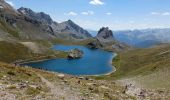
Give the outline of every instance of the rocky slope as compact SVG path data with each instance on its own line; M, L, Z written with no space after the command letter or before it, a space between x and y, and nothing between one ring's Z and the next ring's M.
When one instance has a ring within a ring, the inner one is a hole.
M2 100L16 100L20 99L31 100L35 99L44 100L57 100L55 99L64 100L83 100L81 99L90 100L143 100L147 99L152 100L163 99L168 100L170 92L167 90L159 90L153 89L154 90L148 89L137 88L132 82L133 81L123 80L118 81L110 80L97 80L87 77L80 77L49 72L37 69L35 69L27 67L21 67L7 64L3 63L0 62L0 95Z
M73 21L69 20L58 24L55 28L55 32L56 30L59 34L60 33L61 36L69 36L70 38L81 39L87 39L92 37L89 32L85 30L79 26L74 23Z
M130 48L132 48L127 45L118 41L114 38L113 32L107 27L102 27L98 32L98 33L94 39L95 39L94 41L87 44L88 47L93 48L100 48L110 51L122 51L130 49Z
M16 10L11 6L3 0L0 0L0 46L1 44L0 51L0 60L6 62L12 62L16 60L23 59L29 59L36 56L36 55L40 56L44 56L44 51L49 52L51 52L50 47L51 46L46 46L52 44L48 42L52 42L59 39L65 42L66 39L72 39L71 41L75 40L84 39L83 40L88 38L91 37L88 33L88 32L84 30L77 25L72 22L73 23L66 23L71 27L68 34L63 33L57 33L59 32L54 30L58 29L57 30L60 28L55 28L61 26L57 22L53 21L50 16L42 12L38 13L35 12L30 9L26 8L21 8L17 10ZM27 52L28 56L26 55L25 55L24 51ZM59 41L57 41L57 43L62 43ZM75 30L79 31L77 32L77 34ZM77 38L78 36L82 38ZM48 53L47 56L45 53L46 57L47 57ZM70 41L71 40L67 41L70 42Z
M38 21L23 15L14 9L3 0L1 0L0 3L2 7L0 11L0 30L4 33L0 33L1 34L5 33L10 36L19 39L28 39L32 40L37 39L46 39L46 40L54 38L55 37L51 34L52 32L53 31L49 30L49 26L43 24Z
M49 24L50 26L53 22L53 21L50 16L42 12L37 13L28 8L27 8L22 7L17 10L17 11L22 14L27 16L40 22L44 24Z
M0 36L6 38L6 37L19 39L26 40L24 39L31 40L38 40L36 39L43 40L51 40L57 38L64 39L68 38L69 39L78 39L78 40L90 38L91 36L88 32L70 20L62 23L58 23L52 20L50 16L49 15L42 12L37 13L33 11L30 9L22 7L20 9L16 10L8 4L3 0L1 0L0 3Z
M7 64L1 63L0 61L0 99L5 100L48 100L46 99L53 100L83 100L101 100L124 99L122 100L129 99L135 99L123 92L124 90L124 86L121 86L117 84L116 85L114 81L99 81L95 80L85 77L79 77L61 74L57 73L53 73L36 69L25 67L19 67Z
M52 20L52 19L49 15L42 12L39 12L37 13L28 8L27 8L22 7L18 9L18 13L19 12L24 15L29 17L42 23L43 24L48 25L52 32L53 32L53 36L54 35L61 38L66 38L71 39L69 38L76 39L86 39L92 37L88 32L76 24L72 21L70 20L60 23L58 23Z

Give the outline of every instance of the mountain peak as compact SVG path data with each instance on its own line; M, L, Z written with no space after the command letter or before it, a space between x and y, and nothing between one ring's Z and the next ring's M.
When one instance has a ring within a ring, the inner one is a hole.
M68 22L74 23L73 22L73 21L69 19Z
M97 39L103 42L113 42L114 40L113 32L107 27L102 27L98 32L97 36L95 37L99 38Z
M81 27L75 23L71 20L70 20L63 22L57 25L57 29L59 33L67 33L73 36L74 37L82 39L86 39L87 38L92 37L90 33L89 32L85 30Z
M27 8L22 7L18 9L18 13L19 12L25 15L30 17L31 18L39 21L43 23L50 24L51 25L53 21L51 17L47 14L43 12L35 12L28 8Z
M69 19L70 20L68 20L62 23L66 23L72 25L70 24L74 25L72 24L76 25L73 21Z

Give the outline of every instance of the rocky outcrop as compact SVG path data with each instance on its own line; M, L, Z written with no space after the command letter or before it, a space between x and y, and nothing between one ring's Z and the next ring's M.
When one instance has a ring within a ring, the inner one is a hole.
M115 40L113 34L114 33L110 30L109 29L108 27L102 27L98 32L97 36L93 39L95 40L87 44L88 47L93 49L107 47L105 46L110 46L114 44Z
M83 55L83 51L82 51L78 49L73 49L69 51L68 55L68 59L77 59L82 57Z
M114 39L113 32L107 27L102 27L98 32L97 36L96 37L100 42L105 43L110 43L116 41Z
M91 41L91 42L87 44L87 48L88 47L92 49L102 48L103 49L109 51L123 51L131 48L127 45L123 43L121 43L115 39L112 31L107 27L102 27L98 32L97 36L94 38L94 41Z

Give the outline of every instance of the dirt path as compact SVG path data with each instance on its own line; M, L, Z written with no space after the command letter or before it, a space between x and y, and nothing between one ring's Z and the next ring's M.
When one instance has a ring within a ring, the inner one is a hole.
M73 93L67 90L67 92L65 89L61 89L61 87L60 86L56 86L52 83L50 82L41 75L40 74L36 74L41 78L42 82L46 83L47 86L51 89L51 93L54 95L54 99L61 100L61 99L68 100L81 100L81 98L80 97L76 95L76 93L73 94Z

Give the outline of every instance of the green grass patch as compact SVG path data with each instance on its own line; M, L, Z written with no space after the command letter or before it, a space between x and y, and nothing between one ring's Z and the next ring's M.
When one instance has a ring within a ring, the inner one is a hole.
M159 70L160 69L165 68L169 68L170 62L170 45L163 45L161 46L157 46L152 48L142 49L138 49L125 52L121 53L119 53L117 57L113 59L113 66L117 67L116 68L116 72L112 73L111 75L95 77L93 78L100 79L106 79L110 80L123 78L128 77L132 77L140 75L148 75L153 73Z
M0 61L7 62L12 62L16 60L26 59L31 58L32 53L31 52L28 48L21 44L17 43L12 43L4 41L0 41Z
M3 18L0 18L0 25L1 29L2 29L7 32L11 34L13 36L17 38L19 38L19 32L15 27L15 29L8 24L7 24Z
M26 94L29 95L33 95L34 96L40 94L40 90L39 89L31 88L33 87L28 87L26 91Z

